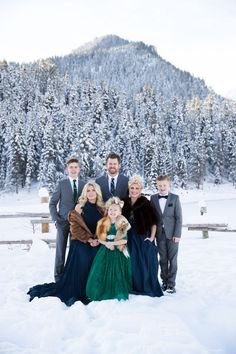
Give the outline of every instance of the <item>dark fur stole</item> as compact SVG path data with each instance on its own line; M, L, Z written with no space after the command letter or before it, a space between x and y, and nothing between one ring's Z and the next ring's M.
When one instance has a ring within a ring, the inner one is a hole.
M154 225L158 224L159 218L159 217L155 210L148 199L141 195L133 205L131 205L131 199L129 198L125 200L124 206L122 210L122 213L131 223L134 222L136 228L137 234L142 235L148 234L146 233L150 231L151 226Z

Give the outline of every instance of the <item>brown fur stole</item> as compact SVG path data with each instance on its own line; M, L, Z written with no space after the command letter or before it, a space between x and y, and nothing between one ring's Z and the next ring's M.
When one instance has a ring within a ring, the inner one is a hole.
M88 242L89 237L90 238L94 238L95 237L91 232L85 223L82 216L77 212L77 211L73 210L68 213L68 220L70 224L70 228L71 240L80 240L80 241L85 243Z

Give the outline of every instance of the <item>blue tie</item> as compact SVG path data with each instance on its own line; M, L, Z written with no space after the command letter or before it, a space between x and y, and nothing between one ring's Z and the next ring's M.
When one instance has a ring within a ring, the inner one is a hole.
M111 194L114 195L115 191L115 185L114 178L111 178L111 182L110 189Z

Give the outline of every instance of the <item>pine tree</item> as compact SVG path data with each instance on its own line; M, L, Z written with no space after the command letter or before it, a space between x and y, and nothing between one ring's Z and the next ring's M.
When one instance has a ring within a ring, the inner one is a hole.
M118 123L117 136L114 136L114 150L120 154L122 162L122 171L128 176L130 176L138 173L139 171L138 160L137 162L136 156L138 155L137 146L137 141L139 142L137 130L133 120L132 114L131 113L127 106L125 99L120 99L117 109L117 115Z
M40 181L40 185L46 187L51 192L52 192L58 179L62 178L61 165L58 171L58 156L59 150L58 152L57 136L56 131L55 133L56 128L54 124L52 116L49 116L45 128L42 143L42 148L40 161L39 166L39 173L38 180Z
M28 190L29 191L30 191L32 182L36 181L37 179L38 171L38 167L39 153L37 143L37 132L35 112L34 111L30 111L27 115L26 139L26 147L27 145L26 153L26 174L25 172L26 178L25 183Z
M7 155L7 142L9 138L7 136L7 123L5 119L6 116L5 109L3 101L0 101L0 191L4 188L6 176Z
M24 138L24 125L22 119L22 113L17 113L19 114L12 115L12 119L9 123L7 129L7 136L10 138L7 142L7 148L6 157L7 159L6 172L5 189L10 190L14 190L18 193L20 187L24 187L25 182L26 160L26 148Z

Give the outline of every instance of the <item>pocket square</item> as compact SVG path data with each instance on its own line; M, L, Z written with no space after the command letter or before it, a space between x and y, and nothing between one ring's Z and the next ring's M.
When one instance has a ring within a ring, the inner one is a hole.
M172 207L173 205L173 203L171 203L167 205L169 206L167 207Z

